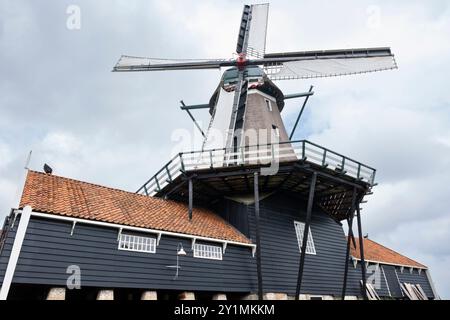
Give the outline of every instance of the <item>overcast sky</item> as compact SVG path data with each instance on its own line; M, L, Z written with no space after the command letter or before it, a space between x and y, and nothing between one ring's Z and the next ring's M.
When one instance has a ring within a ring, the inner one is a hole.
M44 161L53 166L55 174L127 190L134 191L169 159L177 144L172 133L182 129L194 131L190 118L178 108L180 98L189 104L207 103L220 78L219 71L198 71L155 73L110 73L120 54L170 58L231 58L234 52L243 1L134 1L130 0L110 1L36 1L2 0L0 4L0 220L18 205L27 153L33 150L30 168L41 171ZM377 168L378 185L363 211L363 228L373 239L429 266L439 292L443 297L450 298L450 186L450 94L449 85L450 63L450 3L445 0L423 1L274 1L270 7L267 46L267 52L382 46L392 46L400 70L365 75L307 81L287 81L277 83L285 93L305 91L314 84L316 93L309 103L296 138L306 138ZM290 101L282 113L289 132L295 119L300 101ZM195 114L206 126L209 118L205 110ZM80 9L80 24L70 18Z

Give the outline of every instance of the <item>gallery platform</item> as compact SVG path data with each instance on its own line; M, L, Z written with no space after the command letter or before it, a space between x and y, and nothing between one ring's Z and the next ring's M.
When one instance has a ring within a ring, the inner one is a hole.
M314 189L316 202L321 206L323 210L337 221L347 219L351 211L352 199L354 192L360 200L367 194L371 193L371 189L375 184L376 169L306 140L282 143L243 147L232 151L221 149L188 152L180 153L167 163L143 185L136 192L150 196L163 197L188 202L190 187L192 196L198 204L207 205L221 197L241 195L252 195L254 188L254 174L259 175L259 191L262 195L276 192L282 190L300 198L307 198L310 190L312 174L316 176Z

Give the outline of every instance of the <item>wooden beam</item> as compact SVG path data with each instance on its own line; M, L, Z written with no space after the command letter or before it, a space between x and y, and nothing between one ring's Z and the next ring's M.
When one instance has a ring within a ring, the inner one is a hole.
M162 194L162 197L166 199L170 199L168 198L174 193L175 193L181 189L187 182L193 176L189 176L191 177L185 179L181 179L181 182L176 185L175 187L168 191Z
M224 193L220 191L215 187L209 183L201 180L197 181L196 182L202 185L207 189L209 189L213 191L216 195L217 196L222 196L223 194ZM212 194L210 193L209 193L207 194Z
M310 226L311 214L313 206L315 187L317 179L317 173L314 172L312 176L310 187L308 200L307 207L306 218L303 237L300 259L298 275L295 300L299 300L299 297L301 288L304 266L305 259L306 253L306 247L308 236Z
M301 179L300 181L295 184L293 184L295 185L289 188L289 189L294 191L297 187L306 182L306 179Z
M245 175L245 181L246 187L249 193L250 191L251 193L251 189L250 184L248 179L248 175Z
M354 213L356 208L356 200L357 192L356 188L354 188L352 196L352 203L350 215L348 222L349 229L347 243L345 261L345 265L344 276L342 292L342 300L345 300L347 285L348 270L349 266L350 251L350 247L351 239L353 236L352 228L353 222Z
M229 190L231 192L235 191L234 190L227 180L223 177L221 177L221 179L224 184Z
M288 173L287 175L282 181L276 188L277 189L279 189L283 187L283 186L286 182L293 174L293 172Z
M332 180L338 183L349 186L354 187L365 190L366 186L352 182L346 179L333 175L322 172L312 168L306 167L296 166L296 169L306 172L311 173L316 173L317 175L327 179Z
M307 94L301 109L295 123L293 128L289 137L289 140L292 140L293 137L300 119L302 115L309 98L313 93L313 87L311 84L309 92L309 94ZM288 97L289 99L289 96Z
M189 214L189 220L192 220L193 204L193 182L191 177L188 181L189 188L189 210L188 208Z
M368 299L366 289L366 268L364 254L364 245L363 241L364 241L362 230L361 221L361 214L360 209L358 204L357 209L357 215L358 233L359 237L360 255L361 266L362 278L363 287L362 290L363 294L363 298L366 300Z
M261 255L261 251L260 230L259 199L258 173L256 171L254 174L254 187L255 213L256 235L256 252L257 266L258 292L258 296L259 300L263 300L263 281L262 276Z
M263 190L266 190L270 177L268 174L266 177L265 175L265 178L263 186Z
M201 179L220 178L225 177L240 176L244 177L246 175L250 175L256 173L254 172L259 173L262 167L245 168L237 167L236 166L236 170L229 170L221 172L216 171L211 173L197 173L196 175L196 179ZM278 171L279 173L290 172L294 170L294 166L289 165L291 166L284 166L280 167Z

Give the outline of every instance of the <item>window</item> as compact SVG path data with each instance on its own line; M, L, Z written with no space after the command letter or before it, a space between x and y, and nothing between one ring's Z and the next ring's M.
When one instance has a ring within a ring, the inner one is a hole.
M300 252L301 250L302 245L304 230L305 224L301 222L295 221L294 224L298 242L299 250ZM306 254L316 254L313 238L310 227L309 229L308 236L306 246Z
M218 260L222 260L222 247L220 246L207 245L203 244L199 244L195 243L194 246L194 257L199 258L211 259Z
M145 237L121 233L120 236L118 250L124 250L140 252L155 253L156 251L156 238L150 237Z
M266 99L265 98L266 105L268 109L268 111L272 112L272 105L270 100Z
M279 137L280 135L279 129L276 125L272 125L272 127L275 137Z

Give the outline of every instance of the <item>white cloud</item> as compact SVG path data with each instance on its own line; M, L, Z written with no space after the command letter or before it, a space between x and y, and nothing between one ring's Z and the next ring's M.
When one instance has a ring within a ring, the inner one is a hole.
M79 154L82 145L78 139L72 135L61 132L49 132L44 138L42 142L42 147L44 152L49 152L53 154L51 155L58 156L73 156Z
M8 145L0 141L0 170L4 168L10 163L12 159L11 155L11 151Z

